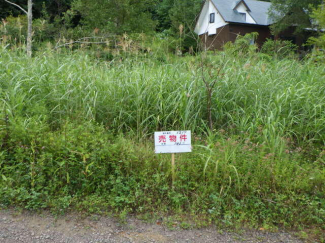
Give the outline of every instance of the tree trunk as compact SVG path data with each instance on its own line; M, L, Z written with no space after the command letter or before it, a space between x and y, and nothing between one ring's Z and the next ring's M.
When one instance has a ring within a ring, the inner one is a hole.
M30 57L32 56L32 18L33 20L32 11L32 7L33 3L32 0L28 0L28 8L27 15L28 23L27 40L27 56Z
M28 9L27 11L23 8L15 3L12 2L8 0L3 0L6 2L18 8L22 11L27 15L28 22L27 39L27 48L26 46L27 52L27 56L30 57L32 56L32 21L33 17L32 14L32 10L33 0L28 0Z

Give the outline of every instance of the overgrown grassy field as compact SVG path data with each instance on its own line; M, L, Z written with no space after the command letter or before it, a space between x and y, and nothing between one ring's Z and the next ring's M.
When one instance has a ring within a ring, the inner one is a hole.
M325 229L325 67L310 60L299 61L291 59L277 60L261 54L254 54L249 57L224 53L182 57L146 55L121 56L110 61L102 61L84 52L65 54L48 53L29 59L13 51L2 49L0 53L0 205L14 205L30 209L48 208L57 213L71 208L93 212L113 210L122 214L131 212L144 215L153 212L164 214L186 215L193 219L201 217L204 221L230 226L238 223L255 227L311 227L320 232ZM176 155L177 175L174 190L171 187L170 155L154 155L153 131L191 129L193 133L193 153ZM212 110L213 130L208 129L206 91L203 80L210 82L217 81L212 94Z

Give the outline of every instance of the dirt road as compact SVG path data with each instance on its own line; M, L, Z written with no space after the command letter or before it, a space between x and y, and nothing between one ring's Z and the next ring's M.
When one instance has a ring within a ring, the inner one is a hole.
M46 212L40 214L36 214L27 212L21 213L10 210L0 210L0 243L14 243L19 242L30 243L45 242L66 243L70 242L75 243L94 242L92 243L103 242L131 242L139 243L150 242L197 242L201 243L208 242L255 242L284 242L288 243L293 242L303 242L296 238L291 234L282 232L272 233L261 231L247 231L239 233L227 232L223 232L213 227L202 229L192 229L186 230L176 229L172 230L158 223L148 224L137 219L129 218L125 224L121 224L113 218L97 216L83 217L75 214L71 214L56 218Z

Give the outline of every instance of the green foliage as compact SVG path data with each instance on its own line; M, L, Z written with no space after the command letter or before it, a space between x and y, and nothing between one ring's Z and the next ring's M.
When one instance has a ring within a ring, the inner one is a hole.
M309 38L308 43L312 45L316 45L316 47L325 49L325 32L324 34L325 26L325 4L323 4L318 7L318 8L313 10L312 19L313 17L315 24L316 22L316 27L319 31L319 36L317 37L313 37Z
M199 15L202 4L202 0L194 0L190 1L182 0L164 0L157 4L155 18L159 22L157 27L158 31L166 32L173 37L178 39L176 50L181 53L184 52L188 52L191 48L196 49L197 43L197 35L193 32L196 22L197 16Z
M27 16L23 15L22 16L14 17L10 16L6 19L3 19L0 26L0 34L2 41L0 41L4 44L8 44L9 43L14 45L17 44L17 45L25 43L25 38L27 31Z
M323 1L319 0L271 0L272 6L270 12L270 16L275 22L272 27L273 33L277 34L287 29L292 26L295 26L295 34L301 34L305 28L311 28L310 18L309 14L311 13L313 7L317 6Z
M0 20L7 18L7 17L12 15L13 16L18 16L22 14L22 11L16 7L4 1L1 1L0 4L0 10L1 8L0 16ZM23 0L16 0L18 1L13 1L17 4L21 6L26 9L27 9L27 1Z
M258 34L257 32L253 32L245 35L244 36L238 35L234 43L232 42L228 42L224 45L223 50L224 48L225 52L232 54L245 55L250 55L257 51L257 46L255 43L256 40L258 36Z
M156 0L111 0L101 0L97 1L81 0L75 0L72 4L72 8L80 14L82 18L82 23L92 30L96 28L115 33L120 34L125 32L130 33L150 32L154 30L155 24L151 17L151 10L156 1Z
M162 0L157 6L156 13L157 17L156 17L159 22L158 29L161 31L172 28L174 32L178 33L179 27L181 25L183 25L186 31L194 29L196 18L198 15L202 6L202 0L194 0L190 1L182 0Z
M60 50L29 59L3 47L0 53L0 69L5 71L1 73L0 92L0 205L14 205L31 209L49 208L56 214L61 214L72 208L93 213L110 210L119 213L122 222L128 212L140 213L159 212L199 215L211 222L231 226L237 223L270 226L314 226L324 230L325 211L324 130L325 125L323 76L324 66L314 64L313 60L298 61L289 59L277 60L254 53L243 58L227 53L206 56L204 65L211 74L205 76L213 78L222 62L226 63L213 92L212 112L215 126L207 133L206 124L205 90L201 79L200 56L177 57L163 54L166 42L158 37L151 45L158 52L128 53L102 61L84 51ZM152 134L155 130L190 129L193 133L193 153L176 155L177 173L174 191L171 187L170 156L154 154ZM151 41L143 36L138 39L140 44ZM189 228L189 224L183 223L180 227Z
M325 51L321 49L322 50L318 49L313 49L312 52L307 55L307 58L311 61L312 61L317 64L322 65L324 65L325 63Z
M35 19L39 18L43 16L44 16L44 9L51 18L55 18L55 16L59 16L69 9L71 4L72 0L50 0L46 1L42 0L33 0L33 15ZM4 1L0 1L0 9L2 10L0 14L0 19L4 19L11 15L15 17L19 16L19 15L23 14L21 10L15 6L12 5ZM14 0L16 1L11 1L22 7L22 8L27 9L27 1L25 0Z
M34 0L33 5L34 29L34 44L44 41L52 41L56 42L62 39L78 39L87 36L103 36L137 33L150 33L156 30L174 38L179 39L174 51L178 52L189 51L189 49L195 49L197 41L197 36L193 33L196 17L199 13L202 2L201 0L193 0L189 1L179 0L166 0L162 1L154 0L125 0L121 1L111 0L102 0L93 2L88 0L62 0L50 1ZM11 18L10 12L16 18L23 13L19 9L5 2L0 2L1 9L5 9L2 19ZM19 39L16 32L9 37L17 40L24 37L20 34ZM25 1L19 0L15 2L26 9ZM19 29L19 24L13 28ZM182 26L182 33L180 33L180 26Z
M8 61L13 58L20 60L16 55L12 56L9 51L2 51L2 60L8 60L0 63L2 70L7 70L2 75L3 80L17 80L13 82L2 82L1 89L6 90L5 97L6 105L12 107L11 113L25 117L39 114L46 115L43 119L47 119L54 127L61 124L63 120L85 118L104 124L117 131L132 131L140 137L150 134L157 129L168 129L172 127L179 129L188 128L197 132L201 131L202 120L206 122L205 111L205 89L202 84L200 66L200 57L187 57L180 59L168 55L163 56L166 46L160 46L158 37L156 49L161 53L145 51L144 55L134 53L128 58L127 52L124 58L117 56L110 63L94 61L92 57L83 53L71 55L52 54L34 59L32 65L28 60ZM324 139L324 116L323 109L324 103L323 66L313 66L311 61L304 64L294 60L275 60L265 61L255 51L253 57L248 59L248 55L240 59L236 56L227 55L227 61L221 79L216 85L216 90L213 94L213 107L212 116L217 129L225 129L234 134L248 131L261 142L274 142L276 138L281 145L280 137L291 136L298 144L310 141L321 144ZM224 53L218 55L209 55L206 61L212 71L218 69L218 65L224 60ZM18 82L21 78L30 82ZM262 130L261 134L257 133L259 126ZM144 43L150 39L143 39Z
M132 140L113 134L103 126L92 122L76 122L67 121L58 131L52 131L38 120L33 127L30 123L28 132L20 133L25 129L25 124L9 125L9 141L5 148L8 154L2 163L0 170L2 177L0 181L0 203L8 205L13 204L30 209L51 208L54 213L61 214L71 207L94 213L98 213L109 208L119 212L122 221L127 212L140 212L160 210L183 213L188 212L205 215L214 221L229 226L239 222L252 224L256 227L261 224L290 226L309 225L324 225L325 214L324 207L324 173L318 165L305 163L303 157L297 151L279 156L267 153L267 146L256 144L252 141L235 138L228 138L220 133L218 137L210 138L207 147L200 142L195 142L195 153L177 156L177 177L174 190L171 190L169 156L152 154L152 146L145 143L139 144ZM185 224L181 227L189 227Z
M34 47L37 48L41 45L48 41L52 41L57 39L65 35L66 38L72 38L77 37L84 34L84 30L82 34L78 33L78 28L73 29L69 29L70 26L68 21L64 21L68 17L58 18L52 24L46 15L44 18L34 19L33 24L33 39ZM26 39L25 37L27 32L27 15L20 15L22 16L14 17L10 16L0 22L0 33L1 39L2 44L9 44L13 46L21 47L25 45ZM68 15L68 11L65 16Z
M70 10L71 4L73 0L58 0L52 1L54 0L48 1L37 0L35 4L37 10L41 9L41 13L45 10L51 18L55 18L55 16L61 16L66 12ZM42 3L42 9L40 6ZM45 9L44 7L45 5Z
M277 40L267 39L267 41L262 45L261 52L271 56L273 56L277 58L290 58L294 57L296 50L297 52L298 47L290 41Z

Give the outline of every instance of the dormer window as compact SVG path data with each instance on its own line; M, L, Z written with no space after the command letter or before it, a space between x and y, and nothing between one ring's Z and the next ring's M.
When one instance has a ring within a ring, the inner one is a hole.
M210 21L208 22L213 23L215 22L215 13L210 13Z
M239 13L244 20L246 23L246 13Z

